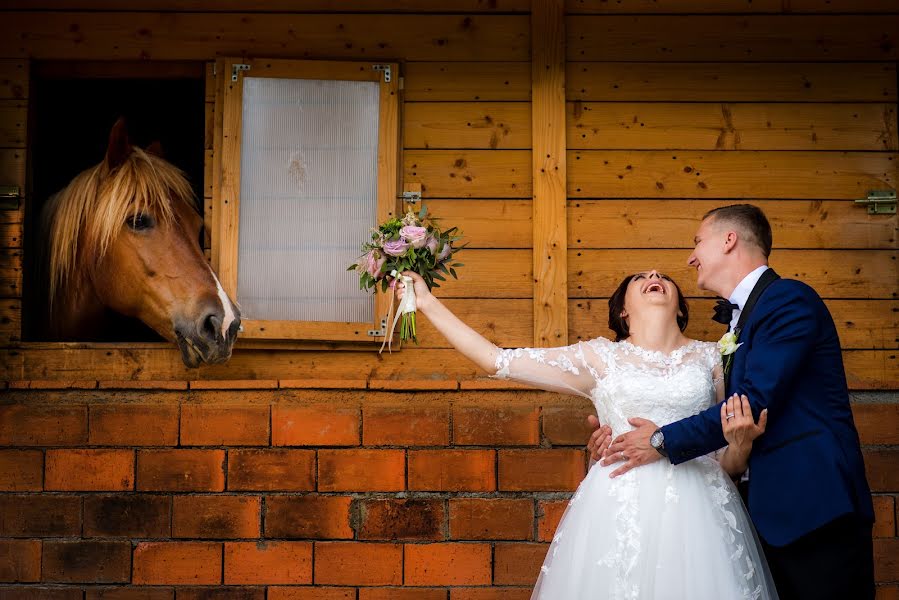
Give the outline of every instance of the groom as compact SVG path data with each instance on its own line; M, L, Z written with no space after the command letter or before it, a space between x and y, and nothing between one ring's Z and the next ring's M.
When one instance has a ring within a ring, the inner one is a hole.
M873 510L857 433L851 412L839 340L830 312L813 289L802 282L781 278L767 265L772 243L771 227L760 208L745 204L721 207L706 213L694 239L695 247L687 263L696 269L698 287L730 299L716 306L716 320L728 324L740 344L734 354L725 358L726 398L735 393L748 395L755 418L767 407L768 419L766 433L755 440L749 462L748 508L761 540L781 599L872 599L874 595L872 543ZM609 447L603 464L626 460L616 474L664 458L677 465L725 446L719 404L699 414L660 428L643 418L631 421L637 429L616 438ZM589 446L597 460L605 442L604 428L594 432Z

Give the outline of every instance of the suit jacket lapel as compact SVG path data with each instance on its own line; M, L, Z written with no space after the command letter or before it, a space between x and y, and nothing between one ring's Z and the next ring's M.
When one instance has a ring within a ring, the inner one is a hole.
M773 269L769 268L760 277L749 296L740 314L735 330L738 339L746 322L751 312L767 287L780 277ZM731 367L725 375L725 389L730 390L730 379Z

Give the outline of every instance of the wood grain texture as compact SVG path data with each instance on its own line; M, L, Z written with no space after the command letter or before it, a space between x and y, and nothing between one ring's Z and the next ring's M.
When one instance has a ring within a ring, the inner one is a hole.
M526 149L531 147L531 104L524 102L482 102L478 103L462 102L406 102L403 108L403 144L406 149Z
M527 150L406 150L404 154L404 182L409 183L421 183L423 198L530 198L532 194L531 165L531 152Z
M528 101L530 97L531 66L529 62L406 62L405 67L405 81L404 96L406 101Z

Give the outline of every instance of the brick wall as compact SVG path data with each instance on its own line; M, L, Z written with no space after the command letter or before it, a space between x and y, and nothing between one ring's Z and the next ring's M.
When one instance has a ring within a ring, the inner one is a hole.
M18 600L265 600L527 600L548 543L571 493L585 473L586 402L538 392L509 391L403 392L296 390L183 391L11 390L4 393L0 417L0 598ZM869 396L854 404L875 496L878 599L899 597L899 540L896 536L896 495L899 491L899 405L890 397Z

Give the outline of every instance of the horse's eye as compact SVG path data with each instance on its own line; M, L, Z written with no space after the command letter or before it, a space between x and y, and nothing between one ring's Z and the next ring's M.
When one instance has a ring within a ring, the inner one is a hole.
M125 223L132 229L136 231L141 231L150 229L156 224L152 216L144 213L141 213L128 218Z

